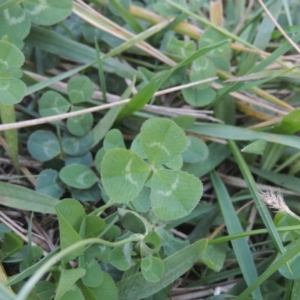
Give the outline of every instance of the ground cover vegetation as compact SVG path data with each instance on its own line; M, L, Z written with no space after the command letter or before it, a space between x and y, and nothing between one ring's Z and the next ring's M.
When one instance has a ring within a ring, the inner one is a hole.
M0 204L0 299L8 300L163 299L299 299L300 291L300 205L300 141L299 78L300 5L297 0L267 1L151 0L88 0L1 0L0 5L0 126L1 161Z

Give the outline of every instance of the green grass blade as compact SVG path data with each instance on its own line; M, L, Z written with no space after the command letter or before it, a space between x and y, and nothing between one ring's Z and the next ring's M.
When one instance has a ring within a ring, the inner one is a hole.
M92 130L93 138L93 147L97 145L104 137L106 134L110 129L114 123L118 115L122 108L122 106L117 106L119 107L115 107L111 108ZM133 80L131 84L125 91L119 100L126 99L130 96L132 89L135 84L135 80Z
M18 138L17 131L16 129L12 129L10 130L6 130L5 132L5 136L8 147L9 154L11 157L14 166L18 174L19 172L20 174L20 167L18 157L19 152L18 147ZM3 124L12 123L16 122L15 110L14 105L5 105L1 103L0 104L1 119Z
M9 292L7 288L1 284L0 285L0 300L15 300L15 296L10 292Z
M212 183L217 196L218 200L229 234L238 234L243 232L243 229L237 216L233 205L229 195L225 186L218 174L214 171L211 171L211 177ZM256 269L249 246L245 239L232 240L232 245L243 276L248 286L252 284L256 281L258 277ZM256 299L262 299L262 296L259 287L257 290L253 291L252 296Z
M106 102L107 102L107 99L106 90L107 92L106 85L104 72L103 65L103 61L101 57L101 54L97 41L95 37L95 42L96 54L98 66L98 72L100 83L100 88L102 92L103 97L103 101Z
M0 182L0 188L1 192L0 199L0 203L5 206L23 210L43 213L56 214L54 206L60 201L56 199L46 195L40 194L34 191L24 187L7 183Z
M119 115L118 118L119 121L127 116L131 115L131 114L140 109L151 99L154 94L168 78L172 75L174 71L191 63L192 61L206 53L228 42L226 40L221 42L214 44L208 47L205 47L197 51L189 57L174 67L155 77L143 88L124 106Z
M300 149L300 139L299 137L280 134L274 134L262 132L259 132L239 127L229 125L221 124L216 124L202 123L198 122L200 123L196 123L187 130L190 132L195 133L207 136L215 137L225 139L245 141L249 141L259 139L284 145Z
M87 68L95 63L95 61L90 62L82 66L80 66L68 71L52 77L47 80L40 82L37 83L28 87L25 95L29 95L36 92L41 90L42 89L50 86L54 83L60 81L61 81ZM28 73L27 76L30 76Z
M143 31L143 29L139 22L135 20L135 18L119 3L115 0L110 0L110 2L117 10L122 18L125 22L127 24L135 31L133 32L139 33Z
M64 56L70 59L79 63L89 63L92 61L96 60L96 50L90 47L73 40L71 40L59 34L44 28L32 26L31 31L29 35L26 39L28 45L40 48L45 51L54 54L61 56ZM141 80L141 74L133 68L128 65L123 64L118 60L114 58L109 58L104 61L104 71L116 74L122 77L128 78L132 78L135 76ZM94 67L99 67L96 63Z
M261 23L257 28L258 28L258 32L256 32L256 36L254 41L253 44L256 48L263 50L267 47L275 26L273 22L268 15L265 15ZM248 54L246 58L241 66L239 73L240 74L248 73L249 69L254 65L259 57L255 54ZM282 5L282 1L275 1L269 8L270 11L274 18L277 19L281 11Z
M289 260L290 260L299 253L300 245L300 239L298 239L289 250L290 251L287 251L277 260L264 272L260 275L256 281L236 298L234 299L238 300L242 300L249 295L256 289L273 274L281 267L285 264L287 264Z
M284 253L285 250L279 235L275 227L272 219L266 206L263 202L259 194L257 189L256 184L248 167L235 142L231 140L228 141L231 150L235 158L241 172L246 182L255 202L258 211L265 225L269 232L276 247L280 253Z

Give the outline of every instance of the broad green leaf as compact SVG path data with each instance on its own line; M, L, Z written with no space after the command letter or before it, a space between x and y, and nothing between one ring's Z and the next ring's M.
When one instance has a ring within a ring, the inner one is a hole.
M276 125L274 129L275 132L278 133L282 133L292 135L300 130L300 109L295 109L295 110L291 112L287 115L282 118L281 122Z
M207 240L203 239L175 253L167 258L163 260L164 272L161 280L157 282L148 282L140 272L123 280L117 283L117 287L119 296L119 299L126 300L138 299L142 299L152 295L157 292L166 287L172 283L193 266L194 263L198 260L205 249L207 245Z
M162 227L160 226L155 228L155 231L159 236L161 240L163 249L165 254L168 256L169 256L186 247L190 244L189 243L188 241L183 241L182 239L176 238L173 235L170 231L168 231Z
M167 50L174 53L178 54L180 58L184 59L188 57L193 54L196 50L196 46L194 41L182 41L173 36L168 42L167 46Z
M66 221L69 225L77 231L79 231L81 224L85 217L85 212L84 208L80 202L74 199L70 198L66 199L64 199L58 202L58 203L55 208Z
M193 61L191 69L191 73L190 78L191 82L197 81L213 77L216 75L216 70L214 64L207 58L203 56L201 56ZM204 90L210 87L211 83L212 82L208 82L208 83L201 84L195 87L195 89L202 90Z
M152 165L161 165L171 161L183 152L187 144L187 139L184 132L177 124L172 121L168 119L157 118L153 118L146 121L142 126L140 136L141 143L144 151Z
M118 298L118 294L116 286L113 280L108 274L104 272L103 275L103 281L101 285L99 287L95 288L91 288L91 289L96 297L96 300L101 300L105 299L114 300L121 300Z
M2 104L8 105L12 105L21 102L23 98L25 95L27 87L26 86L21 80L14 78L8 78L0 77L0 88L1 98L0 100Z
M116 247L110 252L109 261L113 266L122 271L128 270L130 268L136 263L131 260L131 256L129 261L128 259L129 258L125 256L124 249L125 245Z
M188 141L187 147L185 150L182 155L184 161L190 163L195 163L206 160L208 158L209 152L208 148L204 142L200 139L196 137L190 136L187 137Z
M87 189L79 189L71 187L69 187L69 189L73 198L74 198L81 201L89 201L96 202L100 200L101 196L101 191L97 183L91 187Z
M53 25L67 18L71 14L72 10L72 0L66 0L62 1L58 0L23 0L22 2L24 7L26 11L30 16L32 21L33 22L38 25L47 25L45 26Z
M98 237L101 232L104 231L104 230L106 226L105 221L99 217L94 215L87 215L83 220L82 224L81 222L80 233L79 231L80 235L84 238L87 238Z
M103 272L98 262L94 257L94 256L89 253L89 251L85 251L79 258L78 263L79 261L79 267L83 269L85 269L86 273L85 274L81 279L84 285L90 287L96 287L100 286L103 280Z
M101 166L101 170L102 182L105 189L110 198L119 203L128 203L138 196L150 172L149 166L138 156L130 151L123 149L114 149L109 151L104 155Z
M146 257L141 260L141 269L142 273L146 280L148 280L150 282L158 282L162 278L164 271L164 265L161 259L160 259L156 257Z
M28 150L32 157L40 161L47 161L57 156L60 152L60 146L58 140L54 134L50 131L44 130L37 130L31 134L28 140Z
M62 146L63 150L66 154L74 156L78 156L86 154L92 147L93 143L93 137L91 132L88 132L87 134L81 137L79 137L66 133L63 137L62 142Z
M218 31L212 28L207 28L201 36L201 37L198 44L199 49L209 46L214 43L228 40L227 41L226 43L212 50L207 53L208 56L224 56L228 57L229 56L230 48L230 42L229 42L227 37Z
M103 147L99 149L96 154L94 162L96 170L100 170L101 166L102 160L105 154L105 151Z
M2 261L9 257L15 253L19 251L20 251L23 246L23 241L17 234L10 232L6 232L5 234L4 232L4 237L2 242L0 254L1 260Z
M98 179L95 173L89 168L83 165L77 164L72 164L62 168L59 174L60 179L66 184L72 187L79 189L85 189L89 188L95 184L98 180Z
M153 175L152 179L151 202L154 213L158 218L165 220L171 220L183 217L190 213L195 207L200 200L203 191L203 187L201 181L193 175L181 171L165 170L157 170Z
M179 155L174 158L174 159L169 162L165 164L167 168L174 169L174 170L178 170L182 168L183 164L183 159L182 155Z
M196 119L195 117L187 115L179 115L181 116L177 116L170 119L175 122L178 126L184 130L187 129L195 123Z
M1 48L0 55L0 73L1 75L10 73L11 72L21 68L25 60L25 56L23 54L17 47L12 44L2 40L0 42L0 50Z
M220 42L211 46L200 49L194 53L189 57L169 70L162 73L156 76L144 87L124 106L117 119L120 120L129 115L140 109L151 99L154 94L166 81L174 72L183 67L191 63L202 55L211 50L224 44L224 42Z
M56 170L48 169L44 169L38 176L36 180L36 184L35 187L36 191L42 194L48 195L52 197L57 198L59 199L63 194L65 190L66 186L65 185L59 178L58 173Z
M140 134L138 134L134 139L132 143L131 142L130 150L135 153L142 158L145 159L147 158L146 154L144 152L142 145L141 146Z
M93 114L91 113L87 113L81 115L69 118L68 117L67 123L67 127L69 132L74 135L79 137L83 136L88 133L91 129L94 121ZM74 107L73 106L72 111L76 111L84 108L82 107Z
M55 207L58 218L59 225L60 241L61 248L62 250L73 244L82 240L81 236L77 232L79 228L81 222L84 216L84 212L83 208L79 202L73 199L67 199L62 201ZM67 255L62 259L62 263L65 264L70 260L71 260L82 254L83 250L84 250L82 246L71 253Z
M151 207L150 194L150 190L148 187L144 186L142 190L137 197L133 199L133 201L127 204L129 207L135 211L143 213L149 211L150 207Z
M21 7L18 3L0 12L0 38L1 38L6 35L17 39L22 40L27 36L30 30L30 24L31 26L30 18L26 13Z
M8 183L0 182L0 191L1 189L0 201L1 205L2 205L22 210L37 212L52 214L55 214L54 206L59 202L58 200L49 196L40 194L30 189L17 185L10 184Z
M151 255L158 252L160 249L162 244L162 240L160 236L154 231L150 231L147 235L143 241L137 244L139 248L138 251L142 257L146 256Z
M124 208L119 208L118 210L118 214L120 221L124 227L125 228L134 233L139 233L144 234L144 233L149 231L150 229L150 225L146 219L133 211L122 209Z
M61 94L54 91L46 91L42 96L39 102L39 112L42 117L46 117L61 114L68 112L69 109L71 105L70 104Z
M184 98L185 101L189 104L196 107L201 107L206 106L210 104L215 100L216 96L216 92L214 89L210 88L204 89L205 90L200 90L196 88L191 87L191 88L184 89L182 90L182 94Z
M83 269L81 268L77 268L75 269L62 269L61 272L57 289L56 295L54 300L60 300L68 290L70 290L73 284L87 272Z
M73 78L68 81L68 93L70 100L73 104L76 104L85 102L90 99L93 93L93 86L91 81L88 77L84 76L79 76Z
M264 140L258 140L256 141L251 143L246 146L242 149L241 148L241 152L244 152L249 153L262 155L264 152L267 142Z
M121 148L126 149L126 147L124 141L123 136L120 130L116 129L111 129L106 135L104 139L103 144L104 149L106 152L113 149L117 148Z
M88 167L91 167L93 163L93 158L91 152L88 152L83 155L79 156L67 156L65 159L65 165L76 164L80 164L84 165Z
M205 251L201 256L201 261L207 265L208 267L217 272L219 272L223 267L226 256L227 243L222 243L224 244L212 245L208 245L208 246Z
M35 288L35 293L39 300L50 300L53 295L56 289L56 285L53 283L49 281L41 281L39 282L38 282Z
M77 282L75 285L74 283L60 299L61 300L86 300L81 289L78 287Z

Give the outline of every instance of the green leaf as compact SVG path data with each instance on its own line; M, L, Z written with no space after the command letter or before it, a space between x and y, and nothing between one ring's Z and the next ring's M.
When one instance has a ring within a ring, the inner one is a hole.
M137 197L133 199L133 201L128 204L129 207L134 210L138 212L148 212L151 206L150 195L150 190L148 187L144 186L142 190Z
M1 48L0 55L0 75L7 74L16 70L20 69L22 65L23 65L25 60L25 56L23 54L17 47L12 44L2 40L0 42L0 50Z
M89 168L83 165L77 164L72 164L62 168L59 174L60 179L66 184L72 187L79 189L85 189L89 188L95 184L98 180L98 179L95 173Z
M0 77L0 81L1 103L7 105L12 105L21 102L23 98L25 95L27 87L26 86L21 80L14 78L6 78Z
M171 169L178 170L182 168L183 164L183 160L182 155L179 155L174 158L174 159L169 162L165 164L166 167Z
M228 57L229 56L230 48L230 42L229 42L227 37L218 31L212 28L207 28L201 36L201 37L198 44L199 49L209 46L213 43L224 41L228 41L224 44L214 49L213 49L206 54L209 56L224 56Z
M171 284L193 266L193 265L199 258L205 249L207 245L207 239L202 239L194 244L187 247L179 251L174 254L163 260L164 272L161 280L157 282L151 282L147 281L141 273L136 274L118 282L117 284L119 299L125 300L140 299L145 298L152 295Z
M104 149L106 152L113 149L117 148L121 148L126 149L126 147L124 141L123 136L120 130L116 129L111 129L106 135L104 139L103 144Z
M62 142L62 146L63 150L66 154L74 156L78 156L86 154L92 147L93 143L93 137L91 132L88 132L86 135L79 137L66 133L63 137Z
M292 135L298 131L300 130L300 109L295 109L295 110L284 116L280 122L274 127L274 132L278 133L282 133Z
M139 233L144 234L144 233L149 231L150 229L150 225L146 219L133 211L122 209L124 208L119 208L118 210L118 214L120 221L124 227L125 228L134 233Z
M84 285L88 287L96 287L100 286L103 280L103 272L98 262L94 257L94 256L89 253L89 251L85 251L80 257L79 255L79 260L78 260L80 268L85 269L86 273L85 274L81 279Z
M146 154L144 152L142 145L141 146L140 134L138 134L134 139L132 143L131 142L130 150L135 153L142 158L145 159L147 158Z
M27 36L30 30L31 22L30 23L30 18L26 13L21 7L19 4L16 4L0 12L0 38L1 38L6 35L17 39L22 40Z
M110 198L119 203L128 203L138 196L150 172L149 166L138 156L130 151L123 149L114 149L109 151L104 155L101 166L101 170L102 182L105 189Z
M0 201L1 205L19 209L22 210L53 214L55 214L54 206L59 202L58 200L49 196L40 194L30 189L20 186L2 182L0 182L0 191L1 189Z
M56 285L54 283L47 281L41 281L37 283L35 290L36 296L41 300L50 300L53 295L56 289Z
M205 251L201 256L201 261L207 265L208 267L217 272L219 272L222 268L223 267L226 256L227 244L223 243L225 244L212 245L208 245L208 246Z
M210 104L215 100L216 96L216 92L213 88L209 88L202 90L196 89L198 88L190 88L184 89L182 90L182 94L183 96L185 101L189 104L196 107L201 107L206 106Z
M88 77L84 76L77 76L79 77L74 77L68 81L68 86L67 84L68 89L68 93L70 100L73 104L76 104L85 102L90 99L93 93L93 86L91 81Z
M181 171L165 170L157 170L153 175L152 179L151 202L154 213L157 217L163 220L171 220L183 217L190 213L195 207L200 200L203 191L203 187L201 181L193 175Z
M103 273L103 281L101 285L99 287L95 288L91 288L92 292L93 291L96 298L96 300L101 300L105 299L114 300L118 300L118 294L116 286L113 280L107 273Z
M94 215L87 215L83 220L83 221L81 224L80 230L80 234L83 238L87 238L98 237L99 235L106 227L105 221L99 217Z
M87 114L83 114L74 117L68 118L67 123L67 127L69 132L74 135L77 136L81 137L90 132L91 129L94 121L93 114L91 113L85 113ZM73 107L71 112L79 110L84 108L83 107Z
M206 160L208 158L209 152L208 148L204 142L200 139L196 137L190 136L187 137L188 141L187 147L185 150L182 155L184 161L190 163L195 163Z
M57 198L59 199L63 194L65 190L65 185L59 178L58 173L56 170L48 169L44 169L38 176L36 180L36 183L35 187L36 191L42 194L48 195L52 197Z
M159 165L164 164L171 161L183 152L187 144L187 140L184 131L174 122L168 119L157 118L153 118L146 121L142 126L140 136L141 143L144 151L152 165Z
M39 102L39 112L42 117L46 117L61 114L68 112L69 108L70 108L70 104L61 94L54 91L46 91L42 96Z
M141 261L141 269L142 273L146 280L148 280L150 282L158 282L162 278L164 271L164 265L161 259L160 259L156 257L146 257L148 258L143 258Z
M93 158L91 152L88 152L83 155L79 156L67 156L65 159L65 165L76 164L80 164L84 165L88 167L91 167L93 163Z
M62 299L62 298L66 292L70 290L73 284L87 272L85 270L81 268L76 268L78 269L62 269L60 276L58 285L56 295L54 300L57 300Z
M162 85L174 72L180 68L189 64L194 60L209 51L224 44L224 41L201 49L192 54L192 55L171 69L156 76L143 88L124 106L117 119L120 120L136 111L140 109L151 99L154 94Z
M193 61L191 69L191 73L190 78L191 82L207 79L215 76L216 74L216 70L214 65L208 58L201 56ZM210 87L211 83L212 82L210 82L198 85L195 89L202 90L204 90Z
M79 235L77 231L83 218L85 214L82 205L77 201L73 199L66 199L59 202L55 208L57 213L59 225L60 241L61 248L62 250L73 244L82 240L81 236ZM67 255L62 259L62 263L64 264L82 254L84 247L80 247L68 255Z
M9 232L5 232L4 235L3 242L2 242L0 254L1 260L2 261L9 257L15 253L19 251L20 251L23 246L23 241L17 234Z
M173 36L168 42L167 46L167 50L174 53L178 54L180 58L184 59L188 57L193 54L196 50L196 46L194 41L182 41Z
M264 140L258 140L256 141L251 143L246 146L242 149L241 148L241 152L243 152L255 154L263 155L267 142Z
M60 146L58 140L54 134L50 131L44 130L37 130L31 134L28 140L28 150L32 157L40 161L47 161L57 156L60 152Z
M129 257L129 259L125 256L126 250L126 243L125 245L116 247L110 252L109 261L113 266L122 271L125 271L129 269L135 264L131 259L131 257Z
M72 0L66 0L62 1L58 0L46 0L42 1L38 0L23 0L22 2L24 7L26 11L30 16L32 21L33 22L38 25L47 25L45 26L53 25L67 18L71 14L72 10Z

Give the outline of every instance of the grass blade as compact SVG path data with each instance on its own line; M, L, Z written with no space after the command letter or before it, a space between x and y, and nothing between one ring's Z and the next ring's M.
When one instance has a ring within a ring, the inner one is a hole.
M242 233L243 229L237 216L233 205L229 195L225 186L218 174L213 170L210 175L214 189L216 193L219 203L228 231L230 235ZM248 286L252 284L256 281L258 277L256 269L249 246L246 239L240 239L236 240L232 240L232 245L238 262L244 278ZM255 299L263 299L259 288L251 293Z

